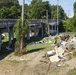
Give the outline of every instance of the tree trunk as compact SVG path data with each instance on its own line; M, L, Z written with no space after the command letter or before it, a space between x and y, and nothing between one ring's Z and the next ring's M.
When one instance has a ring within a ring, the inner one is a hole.
M20 50L24 49L23 48L23 38L21 38L20 46Z
M23 52L25 44L24 36L23 35L20 41L20 54L24 54L24 50Z

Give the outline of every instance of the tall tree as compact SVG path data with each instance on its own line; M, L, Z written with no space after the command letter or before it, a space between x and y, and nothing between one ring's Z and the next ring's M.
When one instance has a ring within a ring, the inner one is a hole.
M10 14L9 8L3 7L0 9L0 18L9 18L9 14ZM8 16L7 17L7 15L8 15Z
M22 3L22 15L21 16L22 18L18 20L16 25L15 26L16 38L17 39L16 52L14 52L20 55L22 55L24 53L25 41L25 36L27 32L28 27L27 29L28 25L27 27L28 23L26 19L24 19L24 4L25 0L23 0Z
M0 0L0 8L4 6L7 7L11 8L9 7L13 6L19 6L19 1L17 0Z
M32 0L31 3L32 4L39 3L43 1L41 0Z
M57 6L60 8L59 9L58 13L59 19L66 19L67 18L66 14L61 6ZM57 17L57 7L56 5L52 5L51 8L52 12L51 10L52 18L52 19L56 19Z
M67 19L65 23L64 21L64 27L66 31L72 32L76 32L76 13L73 18Z
M73 6L74 10L74 14L76 14L76 1L75 1Z
M25 18L24 23L24 27L22 29L21 22L22 24L22 19L20 19L22 18L18 19L16 25L15 23L14 29L16 37L16 41L17 39L15 46L16 50L15 48L15 54L18 55L22 55L25 51L24 52L24 47L26 47L25 35L27 35L28 23L28 22ZM23 44L23 45L22 46L22 44Z
M15 6L11 6L10 10L9 8L10 13L8 14L9 18L12 18L17 19L20 15L21 17L21 12L20 8Z
M50 18L51 14L51 7L49 6L51 6L48 1L42 2L42 0L36 1L38 0L32 0L31 4L29 5L29 9L30 17L36 19L40 19L45 17L46 15L46 10L47 10L50 12L48 13Z
M28 19L30 18L29 11L29 6L30 5L26 4L24 6L24 14L27 20Z
M21 14L20 6L18 0L0 0L0 11L1 15L0 13L0 18L18 18Z

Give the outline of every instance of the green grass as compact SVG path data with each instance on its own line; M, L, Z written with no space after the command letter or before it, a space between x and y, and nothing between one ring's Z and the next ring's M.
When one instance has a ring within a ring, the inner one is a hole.
M51 43L46 43L48 44L39 44L28 46L25 48L28 50L36 49L40 48L44 48L51 45Z
M49 40L51 40L51 38L47 37L42 37L44 38L40 37L31 37L30 40L27 40L27 43L35 42L40 41L44 41L45 42Z
M29 45L26 47L27 51L38 49L42 49L47 47L52 45L51 44L54 42L54 39L52 39L48 37L45 37L40 40L40 37L39 39L40 41L44 41L44 43L40 44L37 44ZM35 42L38 42L35 40L38 40L38 38L35 39L34 37ZM49 42L47 41L51 41L51 43L45 43L45 42ZM31 38L31 40L32 40L32 39Z
M27 51L34 51L43 49L49 46L51 46L51 45L54 41L55 40L48 37L42 37L44 38L36 37L31 37L30 40L25 41L28 43L28 44L32 42L36 42L41 41L47 42L51 41L51 43L45 43L39 44L29 45L26 47ZM8 33L5 33L6 36L5 37L2 41L3 42L3 46L5 46L6 47L8 43L9 37L8 38ZM5 51L5 50L4 49L4 51Z
M6 62L10 62L14 64L17 64L22 62L22 61L10 60L1 60L0 63Z
M2 39L2 42L7 42L9 40L8 35L8 33L4 33L5 35L4 39Z

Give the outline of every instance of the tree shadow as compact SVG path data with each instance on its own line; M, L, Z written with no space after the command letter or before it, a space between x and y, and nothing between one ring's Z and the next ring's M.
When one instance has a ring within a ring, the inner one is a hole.
M44 39L40 37L40 38L35 37L31 37L30 40L27 40L27 43L36 42L42 40L40 39Z
M15 43L16 39L15 38L12 42L12 46L13 50L7 50L6 48L8 45L8 40L7 42L3 42L2 47L0 53L0 60L2 60L3 59L11 53L14 52L15 48Z
M6 49L4 49L0 51L0 60L4 59L4 58L14 51L14 50L9 51L11 50L7 51Z
M26 51L25 55L26 54L27 54L39 51L45 49L43 48L37 48L39 49L34 49Z
M41 40L47 36L43 37L34 37L34 36L30 38L31 39L26 41L28 44L32 42L36 42Z

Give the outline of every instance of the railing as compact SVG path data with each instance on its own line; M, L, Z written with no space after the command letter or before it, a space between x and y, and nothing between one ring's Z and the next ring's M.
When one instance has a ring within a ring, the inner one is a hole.
M15 25L15 24L17 20L18 19L0 19L0 28L4 28L8 26L10 27L11 26Z

